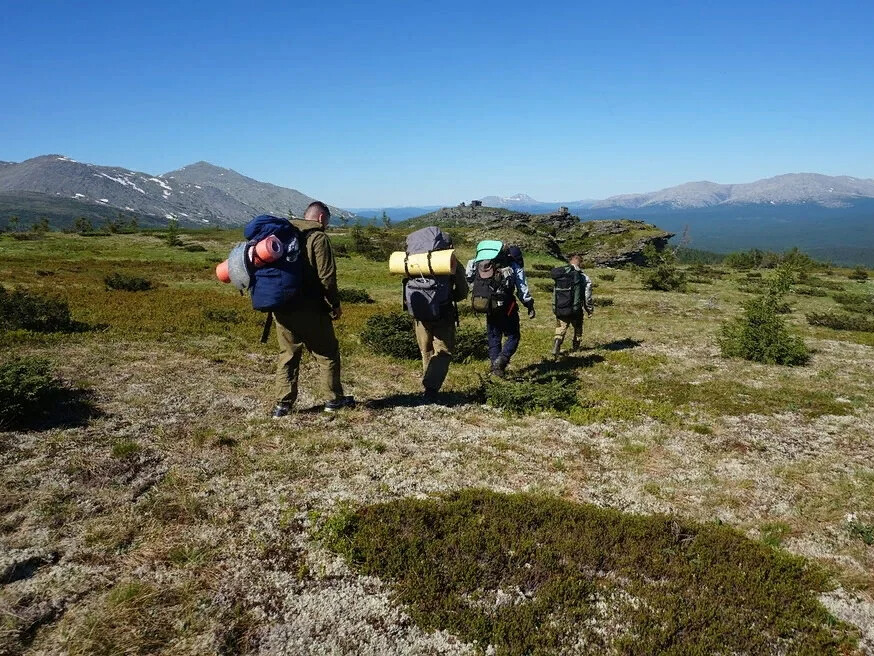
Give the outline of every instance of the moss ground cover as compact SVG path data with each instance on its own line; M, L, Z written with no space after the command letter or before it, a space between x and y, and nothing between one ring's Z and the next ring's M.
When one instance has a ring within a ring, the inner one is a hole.
M874 281L851 282L840 268L830 277L845 293L808 278L805 287L828 291L829 296L791 295L781 318L812 352L806 365L788 368L719 356L719 326L743 313L740 283L766 286L775 271L746 279L746 272L709 267L688 273L711 281L684 293L646 290L634 270L588 268L600 297L614 299L585 321L582 348L552 360L551 293L533 284L537 318L522 317L522 340L504 383L489 381L493 404L487 401L484 321L463 304L458 353L438 404L421 405L418 351L403 359L374 353L365 338L368 320L400 310L400 279L387 273L386 263L353 253L339 261L340 288L365 291L374 303L346 302L338 330L346 389L362 402L355 410L330 416L321 411L317 369L305 354L298 411L280 422L268 419L276 344L258 344L264 316L212 273L240 232L214 230L179 234L182 244L201 244L203 251L170 246L160 232L87 237L55 234L21 242L0 234L0 282L7 295L21 293L56 300L79 330L46 332L18 324L0 328L0 365L34 356L49 362L51 378L68 394L61 411L42 413L39 423L0 427L0 554L0 576L16 580L0 585L0 650L10 653L203 653L206 644L226 653L295 653L294 635L328 653L470 653L461 628L430 634L425 611L406 621L393 598L309 538L313 515L333 517L340 499L365 508L470 487L527 491L638 512L647 531L654 514L670 512L695 536L705 536L716 518L758 542L811 558L842 584L828 609L865 631L874 612L874 555L868 542L874 522L872 334L807 324L806 315L846 308L864 319ZM695 615L713 607L705 589L688 608L667 605L659 623L635 602L659 591L612 575L574 580L593 597L573 608L591 629L586 645L614 644L628 653L623 615L642 625L650 649L710 640L705 627L726 627L720 614ZM509 560L509 574L465 597L465 636L491 635L495 645L515 640L520 628L548 616L556 598L581 599L554 580L523 600L508 582L527 581ZM785 626L820 640L816 621L800 630L793 616L762 615L762 635L776 636ZM107 290L104 279L113 273L147 279L153 287L142 291ZM750 551L746 541L714 544L715 566ZM464 528L474 515L426 508L421 512ZM623 531L637 525L625 515L600 515L588 509L584 514ZM468 569L446 565L446 590L463 589ZM470 258L478 235L457 229L460 261ZM556 264L549 256L526 252L526 265L543 272ZM774 581L786 582L781 551L767 563ZM562 617L549 639L561 642L570 636ZM561 572L566 546L549 547ZM337 245L350 244L349 230L330 235ZM834 643L854 650L837 627ZM410 326L399 335L415 348ZM517 506L495 504L510 518Z
M500 654L557 653L582 645L581 653L599 653L608 648L631 654L673 653L840 653L854 647L854 631L833 619L816 599L815 592L829 589L828 577L820 570L795 557L748 539L726 526L685 522L666 516L635 515L533 495L505 495L473 489L434 500L403 500L366 507L329 523L322 535L360 571L392 581L400 598L420 624L456 632L483 648L492 644ZM604 600L612 600L608 631L592 631Z

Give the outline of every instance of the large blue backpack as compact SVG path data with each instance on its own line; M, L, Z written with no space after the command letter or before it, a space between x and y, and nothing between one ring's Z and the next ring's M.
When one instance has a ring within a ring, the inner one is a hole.
M260 215L251 220L244 228L244 235L248 244L252 245L274 234L283 244L283 255L277 260L260 268L253 268L249 289L253 308L257 310L267 312L281 308L299 295L301 289L303 272L301 250L303 241L300 231L289 220L268 215Z

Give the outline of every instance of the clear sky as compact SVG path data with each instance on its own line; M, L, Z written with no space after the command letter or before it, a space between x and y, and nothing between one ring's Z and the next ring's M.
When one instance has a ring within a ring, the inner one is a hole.
M539 200L572 200L654 190L692 180L746 182L781 173L806 171L874 178L874 1L674 1L577 2L258 2L115 2L15 1L4 3L0 23L0 159L17 161L41 154L62 153L77 160L161 173L201 159L347 207L453 203L490 194L528 193Z

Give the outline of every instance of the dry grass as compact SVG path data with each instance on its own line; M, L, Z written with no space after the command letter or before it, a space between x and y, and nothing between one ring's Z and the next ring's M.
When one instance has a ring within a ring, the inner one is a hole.
M0 589L0 644L9 653L122 653L301 652L309 645L335 653L472 653L473 647L445 631L428 633L409 620L381 582L355 574L309 536L341 503L372 504L477 486L501 492L533 491L635 513L669 512L691 521L722 521L754 538L816 561L833 573L844 588L827 602L834 613L865 630L862 648L872 649L871 596L874 592L874 552L861 536L874 524L874 432L872 347L866 335L808 326L803 315L835 306L829 298L799 296L787 322L814 350L810 364L790 370L719 358L715 338L721 321L736 314L745 295L736 289L742 274L729 274L687 295L644 291L630 271L599 279L599 292L616 300L585 323L584 351L545 368L553 327L548 294L535 290L538 317L523 321L523 344L510 366L511 375L558 370L578 379L577 407L564 418L551 411L511 419L475 399L483 363L453 364L446 386L446 406L416 406L406 394L417 389L421 364L372 355L358 338L368 316L397 307L399 282L385 273L383 264L354 257L340 262L342 286L367 289L375 304L347 306L338 328L344 362L344 384L360 399L383 399L380 410L364 406L343 415L301 412L278 422L267 418L275 346L257 345L261 317L240 297L211 279L211 267L236 237L218 234L202 240L206 254L172 249L153 237L132 234L98 238L50 235L50 256L37 267L54 275L35 275L30 242L4 242L0 273L5 285L56 294L69 302L74 319L106 328L62 336L7 332L0 341L9 356L44 356L67 384L90 388L103 415L78 424L0 434L0 571L19 572ZM157 288L141 292L106 292L102 277L113 271L150 278ZM317 404L312 363L305 359L301 408ZM126 636L95 635L88 626L132 626Z

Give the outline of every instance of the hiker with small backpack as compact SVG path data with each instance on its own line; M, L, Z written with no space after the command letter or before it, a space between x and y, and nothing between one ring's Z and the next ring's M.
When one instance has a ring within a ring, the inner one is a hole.
M482 240L477 246L476 256L466 264L466 278L472 286L472 305L474 312L485 314L492 374L503 378L508 364L518 347L521 338L518 302L527 308L529 320L536 317L533 298L528 287L524 269L523 254L518 246L506 246L499 240Z
M456 328L458 324L457 302L466 299L468 286L463 272L451 255L448 267L435 270L432 266L432 254L452 249L452 240L438 228L431 226L416 231L407 236L405 260L409 261L412 256L425 254L426 270L418 268L413 273L405 263L406 275L403 281L403 308L413 317L416 340L422 357L423 375L422 381L424 402L430 403L437 402L439 391L446 377L455 343ZM439 258L442 264L446 259L434 257L434 267Z
M591 279L581 269L581 259L579 255L572 255L568 261L568 265L552 269L551 276L555 282L553 293L553 310L556 317L556 325L552 356L558 358L569 327L573 327L573 335L572 350L577 351L580 346L583 328L583 312L591 317L594 310Z
M323 383L331 396L323 408L329 412L354 406L354 398L345 395L340 376L341 369L340 352L332 321L340 318L342 313L336 278L336 263L329 239L324 231L330 219L330 210L323 202L315 201L308 206L302 220L275 219L284 223L280 230L294 234L300 243L298 274L300 278L299 290L272 309L280 351L277 364L275 388L278 400L271 415L276 419L289 414L297 398L300 366L304 346L308 349L321 368ZM283 270L273 267L258 269L256 280L252 299L259 287L277 285Z

